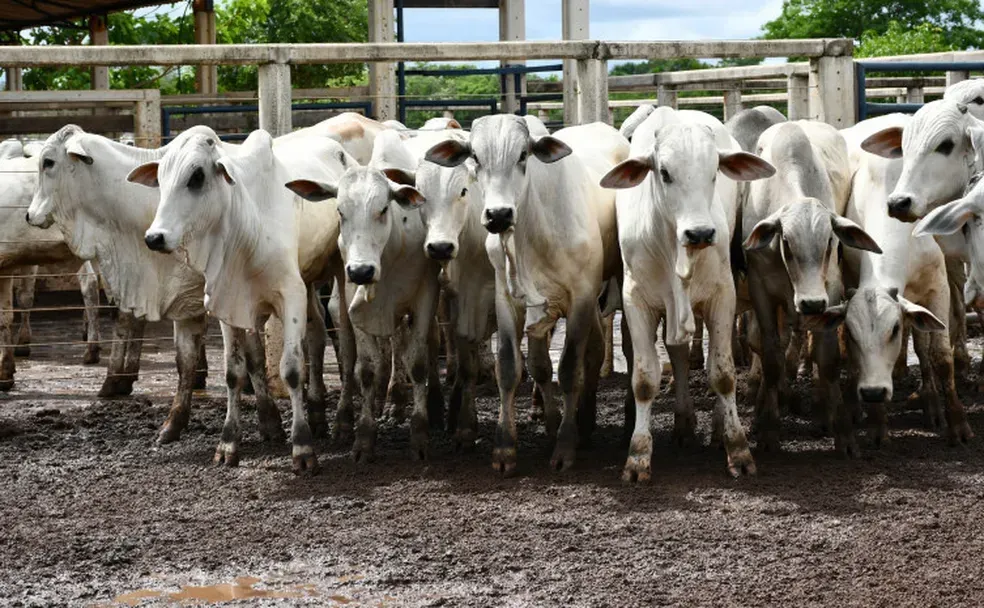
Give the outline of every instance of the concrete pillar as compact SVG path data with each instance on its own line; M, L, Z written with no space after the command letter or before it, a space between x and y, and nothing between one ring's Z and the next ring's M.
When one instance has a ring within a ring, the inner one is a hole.
M161 146L162 127L161 122L161 98L159 90L146 90L144 100L136 103L134 122L134 138L136 147L157 148Z
M89 20L90 42L93 45L108 45L109 41L106 17L105 15L90 15ZM94 90L104 90L109 89L109 70L108 66L93 66L91 69L91 88Z
M724 92L724 101L723 116L725 121L734 116L742 110L741 89L736 86Z
M576 60L576 87L577 109L576 124L586 124L594 122L603 122L611 124L609 113L607 61L595 59Z
M525 40L525 0L499 0L499 41L518 41ZM516 87L516 76L508 74L503 76L502 103L502 111L508 113L516 113L520 108L520 96L526 93L526 78L524 74L520 76L519 88ZM501 61L500 66L505 67L510 66L525 65L524 61Z
M5 90L10 91L19 91L23 89L23 77L22 68L18 67L3 67L5 78Z
M920 86L918 87L908 87L906 95L906 103L916 103L920 104L924 103L924 89Z
M589 0L562 0L562 39L567 40L583 40L589 38ZM577 115L577 89L576 84L577 68L575 60L568 59L563 61L564 125L571 125L578 124Z
M378 120L398 119L397 104L397 92L395 68L395 63L369 63L369 72L370 94L373 105L373 113ZM395 38L394 19L394 0L369 0L368 5L369 35L369 42L394 42Z
M195 44L217 44L217 35L213 0L194 0L193 5L195 34L194 38ZM196 91L199 93L213 95L217 93L217 65L198 65L196 72Z
M969 71L946 71L946 77L945 86L949 87L958 82L970 79Z
M825 57L810 60L809 92L810 96L810 118L826 122L839 129L852 126L856 123L857 111L857 97L853 56Z
M677 109L678 104L677 99L678 95L676 90L668 86L661 84L657 86L657 105L660 107L669 107Z
M804 120L809 118L809 75L790 75L787 80L787 114L789 120Z
M266 64L259 66L258 80L259 114L259 126L275 137L288 133L292 130L291 115L291 89L290 66L285 64ZM278 398L288 397L288 393L280 377L279 365L283 349L283 326L278 318L271 316L264 328L264 341L266 352L266 375L272 395Z

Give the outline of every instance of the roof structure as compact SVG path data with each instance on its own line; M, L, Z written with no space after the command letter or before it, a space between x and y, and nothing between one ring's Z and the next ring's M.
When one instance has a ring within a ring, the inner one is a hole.
M130 10L137 8L172 3L162 0L8 0L0 3L0 31L17 31L27 28L49 25L60 25L73 20L91 15Z

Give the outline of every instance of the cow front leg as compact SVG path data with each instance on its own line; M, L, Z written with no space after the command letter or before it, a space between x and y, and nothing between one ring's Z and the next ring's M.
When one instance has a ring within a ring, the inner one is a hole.
M307 290L301 285L285 293L279 316L283 327L283 350L280 361L279 372L290 396L292 415L291 433L292 451L292 469L295 474L307 473L314 474L318 472L319 467L313 444L313 435L305 414L302 376L304 368L303 343L307 325Z
M778 394L782 371L783 352L780 347L780 339L777 321L776 308L769 297L764 291L764 286L757 286L753 283L750 287L761 344L759 353L762 369L762 378L756 402L756 431L759 437L759 444L765 451L778 452L780 448L780 424Z
M130 395L133 390L133 384L138 380L142 349L145 341L146 318L134 318L131 325L131 330L126 342L123 369L119 386L122 395Z
M428 391L429 357L433 317L433 311L428 316L414 314L415 320L404 356L405 366L410 372L413 400L413 409L410 419L410 443L411 459L425 461L428 459L430 418ZM443 406L438 415L443 417Z
M457 369L455 376L455 387L453 391L459 395L459 407L454 422L454 426L447 427L454 432L454 443L457 450L473 450L478 434L478 423L475 405L475 387L479 376L478 364L480 344L466 336L456 335Z
M973 438L974 434L968 422L964 408L957 394L954 377L955 366L948 341L944 333L932 333L930 337L930 356L936 376L936 387L942 387L946 401L945 415L947 426L947 438L951 444L966 444Z
M125 362L126 347L132 333L135 320L132 315L120 310L117 315L114 327L110 358L106 378L98 394L99 398L110 398L124 394L122 391Z
M246 380L251 380L256 406L258 422L258 429L262 440L275 443L283 443L287 438L282 422L279 410L268 385L266 372L267 368L264 338L260 333L255 331L247 331L244 335L244 350L247 375ZM257 323L257 327L263 327L266 319Z
M24 274L19 280L16 292L16 299L20 317L20 324L17 334L14 352L15 356L24 357L29 357L31 352L32 332L30 323L31 311L34 305L36 284L37 265L27 269Z
M612 374L614 370L614 320L615 314L613 313L602 317L602 335L604 352L600 374L600 378L606 378Z
M733 285L729 283L720 288L719 295L706 306L707 312L705 319L709 334L709 353L710 363L709 378L711 388L717 396L713 418L717 431L715 435L720 437L727 455L727 469L734 478L746 474L751 475L756 473L756 466L748 446L747 438L737 411L735 384L735 372L731 347L735 310Z
M240 405L241 393L246 377L246 362L244 348L245 330L232 327L222 323L221 327L222 331L225 366L225 375L227 391L227 412L220 438L213 460L216 465L237 466L239 461L238 449L241 438Z
M527 368L535 384L535 388L539 395L540 402L539 406L542 410L542 417L549 439L555 442L561 421L561 414L554 397L553 378L553 367L549 352L550 340L545 337L527 336Z
M586 349L594 334L601 336L600 316L594 297L574 302L566 331L566 337L558 371L558 378L564 401L562 419L550 465L556 471L568 470L574 464L578 442L578 409L585 386L586 370Z
M308 422L315 437L326 437L328 433L328 426L326 412L327 389L324 382L324 357L327 340L326 327L323 309L317 291L312 284L308 289L308 314L305 337L307 354L308 379L305 398Z
M378 371L382 364L380 360L388 357L380 346L383 341L356 328L354 332L356 340L357 359L354 370L355 376L358 380L362 396L362 404L359 417L355 424L355 434L351 457L358 463L370 462L374 459L377 428L375 410L376 394L379 386Z
M674 427L672 435L674 443L681 447L690 446L696 444L696 417L692 399L689 388L689 368L691 360L691 346L687 344L665 344L670 359L674 382L675 399L674 404Z
M431 428L438 430L444 430L445 410L439 372L439 357L441 350L441 329L436 320L432 317L427 338L427 351L425 355L427 363L427 402L428 418ZM456 351L452 360L456 366L457 356ZM453 337L454 333L452 330L449 335Z
M178 376L178 388L175 394L169 414L158 436L158 443L165 444L175 441L180 438L181 432L186 428L190 418L195 369L207 322L205 315L191 319L174 321L173 328Z
M520 348L522 316L506 295L504 280L497 270L496 283L496 312L498 332L498 346L496 362L496 374L500 396L500 407L493 445L492 465L494 470L507 477L515 474L517 463L517 450L518 440L515 413L515 400L516 392L522 376L522 356Z
M14 385L15 364L13 344L12 326L14 314L13 309L13 280L7 276L6 278L0 278L0 391L9 391Z
M813 414L815 423L823 434L834 433L835 419L840 419L843 415L850 419L850 413L845 411L844 401L841 393L839 380L840 376L840 357L838 340L836 331L814 332L812 336L813 350L813 358L816 364L818 372L816 382L817 390L813 405ZM845 435L842 440L847 440Z
M695 317L695 330L692 339L689 351L689 358L688 365L690 369L698 370L704 368L705 359L703 347L704 333L704 320L700 317ZM676 374L674 374L674 382L677 382ZM671 354L671 362L674 360Z
M353 439L354 417L354 396L358 388L355 374L356 356L356 339L348 312L347 294L345 290L345 275L342 262L338 260L334 265L335 271L334 293L329 301L329 311L335 321L336 330L334 338L336 357L340 372L341 390L335 417L335 425L332 431L332 442L336 444L350 445Z
M967 280L965 266L961 260L955 258L947 257L946 262L947 281L949 286L949 319L948 328L955 374L964 377L969 373L971 365L970 356L967 349L966 304L964 298L964 286Z
M604 336L599 315L599 324L593 327L586 344L584 362L584 382L577 407L578 447L587 447L591 445L592 437L597 425L597 392L603 360L603 344Z
M913 343L919 364L921 376L921 384L918 390L909 397L909 404L918 403L923 408L925 425L929 430L942 431L944 417L942 404L937 386L930 348L930 336L924 332L913 332Z
M91 264L87 260L77 272L84 307L83 316L84 325L83 334L83 339L86 343L86 349L83 358L83 365L91 365L99 363L101 347L101 334L99 324L99 278Z
M634 402L634 427L631 437L628 456L623 472L622 479L628 482L642 482L649 481L651 476L652 437L650 428L652 403L658 393L662 374L658 351L655 345L658 318L648 310L637 307L632 301L628 291L623 291L623 318L629 330L633 357L630 361L631 385ZM625 289L630 289L628 280ZM623 335L623 342L627 339Z
M404 317L398 324L395 333L389 338L390 352L389 358L391 362L389 381L386 391L390 417L398 422L404 421L406 417L406 406L410 399L409 380L405 363L405 357L410 339L410 331L407 321ZM381 367L377 373L381 374L385 373Z

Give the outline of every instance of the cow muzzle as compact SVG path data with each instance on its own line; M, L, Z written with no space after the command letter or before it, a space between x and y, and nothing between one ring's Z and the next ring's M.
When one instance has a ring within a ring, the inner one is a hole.
M798 313L804 315L813 315L822 314L827 308L827 298L805 298L797 301L796 306Z
M455 258L457 253L457 248L455 243L447 241L435 241L426 243L425 249L427 256L433 260L441 262L445 261L449 261Z
M44 229L50 228L54 221L52 215L49 213L44 215L40 218L36 216L32 218L30 211L27 211L25 218L27 223L32 226Z
M166 253L169 252L166 236L163 232L152 232L148 231L145 235L145 243L150 250Z
M891 217L903 222L913 223L919 219L915 212L915 202L913 196L909 194L902 193L893 195L889 197L887 202L888 212Z
M684 245L689 249L703 249L714 244L716 231L714 228L692 228L683 231L684 241Z
M370 264L360 263L358 264L351 264L346 266L346 272L349 280L356 285L367 285L374 282L378 276L375 265Z
M881 386L858 386L858 395L861 401L868 403L882 403L888 400L891 396L887 387Z
M498 207L496 208L488 208L483 212L482 220L483 224L490 233L495 234L499 234L514 226L514 210L509 207Z

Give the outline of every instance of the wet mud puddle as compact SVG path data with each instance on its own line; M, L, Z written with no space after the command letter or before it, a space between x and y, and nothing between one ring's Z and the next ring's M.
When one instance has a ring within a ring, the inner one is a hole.
M158 590L144 589L122 594L113 599L114 605L140 606L144 601L154 599L183 604L216 604L235 600L265 598L280 599L292 599L319 596L314 585L302 585L279 589L257 589L256 585L262 582L258 577L239 577L232 583L225 583L208 586L183 586L180 591L172 592ZM350 603L353 599L340 595L330 595L325 598L330 602L343 605Z

